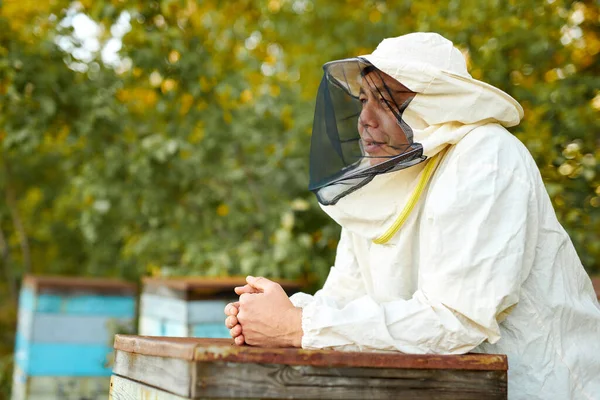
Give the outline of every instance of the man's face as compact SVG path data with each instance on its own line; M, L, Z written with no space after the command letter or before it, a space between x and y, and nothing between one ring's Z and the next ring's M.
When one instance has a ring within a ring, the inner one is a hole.
M391 77L377 70L366 73L362 80L359 99L362 104L362 109L359 117L358 126L362 147L370 158L370 164L375 165L404 152L406 147L409 143L405 133L399 125L395 113L398 113L398 108L416 94Z

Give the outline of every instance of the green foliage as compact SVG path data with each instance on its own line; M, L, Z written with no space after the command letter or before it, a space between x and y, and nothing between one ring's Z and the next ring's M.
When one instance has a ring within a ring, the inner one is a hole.
M160 1L81 1L78 7L103 27L99 39L104 44L110 39L112 27L125 10L131 17L131 30L124 35L120 56L125 66L114 68L103 63L98 52L91 60L79 60L75 51L66 52L57 45L61 36L71 36L72 28L61 24L71 6L69 1L0 3L0 225L0 253L3 278L0 282L0 303L14 310L16 283L25 271L133 278L146 274L207 275L253 274L304 279L314 288L322 282L332 261L339 231L324 215L308 190L308 151L315 94L323 62L370 52L382 38L417 31L437 31L455 42L468 56L472 75L507 91L523 104L527 116L513 132L528 146L539 166L560 221L568 231L589 273L600 270L600 82L598 55L600 51L599 8L597 2L456 0L439 2L380 1L314 2L310 0L241 0L236 2L167 0ZM9 354L14 330L14 311L0 316L4 338L0 354Z

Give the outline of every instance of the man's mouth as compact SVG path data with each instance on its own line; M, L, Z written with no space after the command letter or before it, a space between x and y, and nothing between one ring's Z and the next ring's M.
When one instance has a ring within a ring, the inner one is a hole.
M387 145L387 144L383 142L379 142L372 140L363 140L363 148L365 152L370 153L374 153L380 151L383 147Z

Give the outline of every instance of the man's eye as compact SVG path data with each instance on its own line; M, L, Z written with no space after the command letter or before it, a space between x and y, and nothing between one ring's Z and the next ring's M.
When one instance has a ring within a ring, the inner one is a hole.
M391 102L387 99L383 97L382 97L379 99L380 103L387 105Z

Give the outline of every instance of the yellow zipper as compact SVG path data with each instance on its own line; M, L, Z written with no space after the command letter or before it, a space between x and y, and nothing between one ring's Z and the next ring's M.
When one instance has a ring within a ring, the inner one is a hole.
M437 154L428 162L416 187L408 202L398 217L389 229L381 236L372 241L376 244L385 244L395 235L405 222L417 203L424 189L427 185L444 156L446 152L447 148Z

